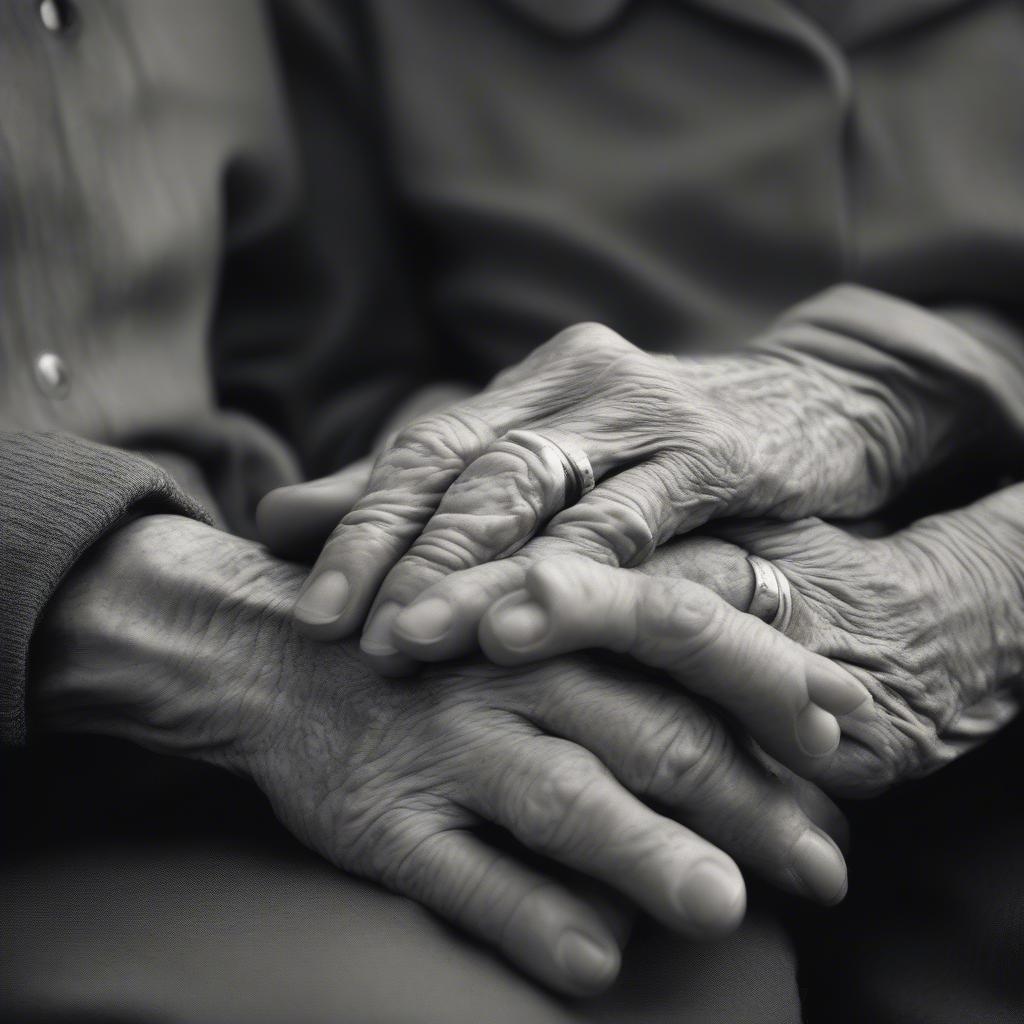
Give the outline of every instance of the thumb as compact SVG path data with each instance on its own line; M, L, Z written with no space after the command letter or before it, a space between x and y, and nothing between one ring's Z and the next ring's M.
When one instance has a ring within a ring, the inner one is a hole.
M365 491L375 457L367 456L350 464L339 472L300 484L275 489L264 496L255 512L261 539L276 556L299 561L313 561L336 525L351 509Z

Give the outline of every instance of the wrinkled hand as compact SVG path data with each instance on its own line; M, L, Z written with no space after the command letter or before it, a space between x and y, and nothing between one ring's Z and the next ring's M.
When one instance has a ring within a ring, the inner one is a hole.
M789 524L748 524L728 530L733 543L702 538L682 539L666 547L644 574L597 566L583 559L562 559L536 565L527 576L526 589L499 601L483 619L480 638L487 653L504 664L518 664L576 649L605 647L630 653L735 711L766 746L785 758L787 731L822 681L837 686L842 676L859 680L873 698L860 705L852 692L836 751L793 766L836 795L868 796L905 779L932 772L993 733L1018 712L1024 659L1024 553L1019 524L1024 495L1018 495L1016 515L992 516L992 499L956 513L934 516L890 537L869 541L815 519ZM752 584L747 552L772 560L792 583L794 604L788 639L740 610L748 606ZM819 658L842 670L834 679L821 669Z
M96 731L125 737L159 750L203 758L252 778L268 796L281 819L299 838L337 864L417 899L497 948L526 971L565 993L592 993L611 983L618 970L622 935L600 900L555 864L618 892L671 927L698 938L734 928L743 915L746 890L734 858L784 888L831 904L846 891L845 863L827 832L842 835L842 816L812 784L766 767L699 704L637 675L575 659L512 670L483 664L434 669L415 682L382 680L353 655L352 644L317 645L290 629L290 609L301 578L295 568L265 555L256 545L177 517L151 516L123 528L102 543L62 586L44 624L33 694L35 720L40 728ZM539 866L479 834L487 822L546 859Z
M467 398L471 392L466 386L453 382L443 382L424 387L412 395L388 416L378 436L373 454L358 459L334 473L306 483L278 488L266 495L257 508L257 522L262 540L279 557L295 560L313 560L341 517L348 513L367 490L377 453L392 444L398 431L412 421Z
M376 461L366 491L329 537L296 606L296 617L310 635L324 640L347 636L364 624L361 647L384 669L409 667L395 656L402 643L395 633L434 643L433 661L471 651L480 614L497 597L521 586L524 572L536 558L574 552L614 566L638 564L667 539L718 516L767 514L791 519L806 514L864 514L886 499L923 457L917 435L931 436L918 410L885 386L798 352L759 351L723 358L684 361L643 352L606 327L585 323L562 332L475 397L407 426ZM516 427L588 455L598 486L575 504L565 469L544 448L503 436Z

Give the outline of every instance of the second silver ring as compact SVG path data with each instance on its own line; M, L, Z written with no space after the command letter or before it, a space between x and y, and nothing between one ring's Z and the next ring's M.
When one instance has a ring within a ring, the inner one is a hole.
M754 577L754 589L748 611L779 631L785 633L792 618L792 590L787 577L770 562L756 555L748 555L747 560L751 567Z

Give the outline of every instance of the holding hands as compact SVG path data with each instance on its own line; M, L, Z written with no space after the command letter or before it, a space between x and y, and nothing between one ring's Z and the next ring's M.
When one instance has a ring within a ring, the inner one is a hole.
M754 523L728 529L732 542L710 538L682 539L666 547L641 573L601 566L577 557L536 564L526 576L526 587L494 604L484 617L479 636L486 654L508 666L594 646L621 652L661 671L734 714L766 750L834 795L863 797L939 768L1001 728L1020 709L1024 648L1024 591L1020 568L1024 554L1018 515L1024 489L1015 486L963 510L927 518L888 538L864 539L813 518L792 524ZM734 607L748 606L752 581L747 552L769 559L792 584L793 611L787 637Z
M936 455L935 443L957 411L957 404L936 402L934 394L861 379L860 374L799 349L767 348L732 357L685 361L644 352L600 324L582 324L562 332L476 396L406 426L378 456L361 498L338 505L337 519L295 607L297 623L316 639L339 639L362 629L362 648L383 670L400 671L411 666L399 656L403 637L416 642L418 655L440 660L473 651L482 612L497 598L521 587L526 571L537 559L572 553L615 566L639 565L663 542L721 516L861 516L877 508ZM269 497L262 511L268 537L288 536L278 498Z
M612 891L676 931L701 939L720 935L739 924L746 905L741 867L801 896L832 904L846 891L842 815L813 784L768 768L708 710L681 691L671 692L638 672L616 670L579 657L549 659L535 666L505 668L480 661L430 668L415 680L383 680L357 658L352 643L318 644L296 633L288 619L301 574L249 542L180 517L152 515L116 531L73 571L46 620L46 659L37 666L36 717L41 727L118 735L159 751L197 757L253 779L290 831L333 863L416 899L496 948L532 976L567 994L595 993L615 980L628 927Z
M339 748L327 759L349 779L383 767L384 788L326 783L334 811L318 824L294 812L295 785L278 801L283 819L334 860L409 893L504 949L524 969L567 991L594 991L615 976L620 941L584 899L480 841L473 831L482 821L499 825L527 847L615 889L668 925L698 937L719 934L741 920L745 893L737 865L828 905L846 891L842 816L824 795L866 796L939 767L1002 726L1019 708L1017 681L1024 671L1024 544L1018 487L878 540L863 539L816 518L866 516L949 452L971 406L967 389L943 392L934 379L897 372L871 376L826 342L769 345L740 356L683 362L642 352L599 324L564 331L479 394L403 427L373 462L267 496L259 512L266 540L281 555L323 547L292 608L301 632L316 640L340 640L363 628L360 647L375 671L394 676L482 649L491 662L432 668L413 681L388 682L373 675L364 692L383 702L351 750ZM313 728L330 749L350 690L327 682L303 703L318 710L309 723L291 715L282 766L301 762ZM582 659L579 653L597 647L631 658L634 665ZM336 844L354 828L374 838L358 848ZM260 784L274 797L274 773Z

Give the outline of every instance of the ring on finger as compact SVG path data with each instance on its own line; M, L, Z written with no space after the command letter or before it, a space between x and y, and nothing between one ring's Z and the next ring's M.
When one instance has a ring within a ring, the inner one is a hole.
M506 433L502 439L530 450L546 461L557 459L564 475L565 485L565 507L573 505L595 488L595 478L591 462L585 451L566 436L559 435L558 440L536 431L521 429L516 429Z
M779 631L785 633L792 616L792 590L787 577L770 562L755 555L748 555L747 560L751 567L754 577L754 592L747 612L761 619Z

